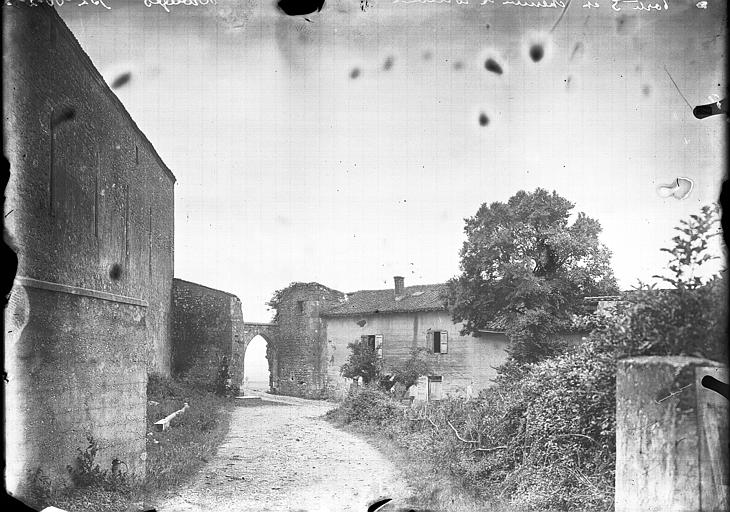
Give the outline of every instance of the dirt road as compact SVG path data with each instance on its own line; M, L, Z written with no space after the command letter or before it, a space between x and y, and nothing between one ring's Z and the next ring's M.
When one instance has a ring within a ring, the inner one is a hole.
M395 467L374 448L351 434L337 429L323 419L322 415L333 406L327 403L276 396L280 403L263 402L258 405L239 406L234 410L229 434L214 459L207 464L192 483L172 498L155 505L160 512L237 511L300 511L365 512L369 504L379 497L389 497L401 503L411 494Z

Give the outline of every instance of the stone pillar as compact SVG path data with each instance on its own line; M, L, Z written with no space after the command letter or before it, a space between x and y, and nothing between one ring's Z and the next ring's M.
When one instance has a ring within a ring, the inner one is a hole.
M728 400L718 393L702 386L702 377L709 375L723 382L728 383L728 369L723 365L709 360L686 357L639 357L619 361L616 380L616 480L615 512L728 511Z

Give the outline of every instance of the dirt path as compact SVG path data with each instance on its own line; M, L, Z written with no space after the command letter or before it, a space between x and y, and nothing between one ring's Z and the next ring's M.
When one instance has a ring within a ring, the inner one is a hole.
M159 512L236 511L306 511L364 512L375 499L386 496L402 503L411 493L395 467L374 448L362 440L335 428L321 417L332 405L327 403L276 396L280 403L263 402L259 405L238 406L234 409L229 433L214 459L204 467L192 483L174 497L156 505Z

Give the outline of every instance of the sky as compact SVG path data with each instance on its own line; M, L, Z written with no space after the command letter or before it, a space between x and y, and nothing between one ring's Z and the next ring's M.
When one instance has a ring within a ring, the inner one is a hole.
M465 218L474 215L481 204L507 200L518 190L553 189L603 225L602 241L613 251L612 265L621 286L626 289L664 270L668 258L659 249L668 246L677 222L717 199L725 165L726 115L697 120L689 107L725 98L726 1L667 0L667 9L635 10L639 4L598 0L598 7L584 7L584 0L572 1L556 26L562 10L471 0L468 4L374 0L326 0L322 10L305 18L286 16L271 2L221 0L197 6L146 6L143 0L105 1L110 10L90 2L84 6L66 3L57 9L108 83L127 71L132 78L115 92L175 176L175 276L234 293L242 300L245 321L269 321L273 313L265 305L275 291L295 281L315 281L343 292L392 287L394 274L405 276L406 285L443 282L458 274ZM679 177L690 178L695 185L686 199L661 198L656 188ZM545 49L543 58L534 63L528 49L537 42ZM489 58L500 64L499 74L484 67Z

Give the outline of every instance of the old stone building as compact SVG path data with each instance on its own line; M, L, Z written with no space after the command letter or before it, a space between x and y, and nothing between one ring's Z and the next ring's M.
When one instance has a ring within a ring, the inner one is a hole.
M228 365L231 375L232 387L238 388L243 378L243 357L245 352L244 337L244 325L240 299L233 294L180 279L173 279L173 319L172 326L173 366L175 373L190 378L204 386L213 386L220 368L224 364Z
M268 353L273 392L297 396L344 396L352 382L342 377L339 371L351 352L347 344L355 342L369 343L381 355L385 369L405 361L414 347L429 348L433 375L423 377L412 391L418 400L438 399L449 394L474 395L481 389L490 385L498 367L506 358L507 336L496 324L493 331L482 331L476 336L461 336L461 325L454 323L443 299L444 284L405 287L403 278L396 277L394 289L368 290L345 294L317 283L295 283L278 293L271 305L277 309L274 327L268 340Z
M175 179L53 8L18 2L3 6L4 30L3 88L6 155L11 165L4 222L18 254L18 269L5 317L7 486L11 492L17 490L28 472L40 471L50 479L61 478L91 435L100 447L96 462L108 470L114 457L124 462L132 473L142 474L145 467L146 384L148 371L170 374L170 315L173 269L173 191Z
M267 352L272 378L272 391L286 395L316 397L326 395L328 372L328 342L325 319L320 314L342 303L344 294L317 283L294 283L278 294L272 305L277 309L274 322L277 326L275 343L269 343Z
M350 354L348 343L359 342L368 343L376 349L385 370L408 359L412 349L422 347L428 349L432 374L422 377L411 392L417 400L437 400L449 395L472 395L489 386L496 375L496 368L506 360L508 339L499 325L495 325L492 331L482 330L477 337L460 335L462 325L453 322L443 297L446 284L410 286L405 288L403 277L394 277L394 288L383 290L365 290L347 294L344 302L321 314L326 321L328 348L328 385L334 396L343 396L351 383L340 375L340 369Z

